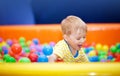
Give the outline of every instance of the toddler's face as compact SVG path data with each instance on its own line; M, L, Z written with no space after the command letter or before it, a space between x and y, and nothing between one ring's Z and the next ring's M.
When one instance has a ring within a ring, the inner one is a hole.
M86 39L86 31L79 31L79 30L76 32L72 32L68 37L69 41L68 39L68 42L74 50L80 50L82 46L83 42L84 43Z

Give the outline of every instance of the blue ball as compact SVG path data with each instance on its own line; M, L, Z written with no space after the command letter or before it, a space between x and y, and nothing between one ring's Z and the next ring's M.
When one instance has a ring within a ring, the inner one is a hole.
M53 52L53 47L51 46L44 46L42 50L45 56L46 54L47 56L52 54Z
M112 60L113 58L112 54L111 56L110 54L107 58L108 60Z
M90 62L98 62L99 61L98 56L91 56L93 57L89 57Z
M43 55L41 55L39 56L37 61L40 62L48 62L48 60L47 56Z
M4 54L8 54L8 50L7 46L2 46L2 51L3 49Z
M93 48L95 47L87 47L89 48L85 48L85 50L84 50L86 54L95 49Z
M37 45L39 44L39 40L37 39L33 39L33 43Z

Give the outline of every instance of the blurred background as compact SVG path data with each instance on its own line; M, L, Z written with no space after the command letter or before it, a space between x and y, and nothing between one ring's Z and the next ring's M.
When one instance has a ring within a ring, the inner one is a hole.
M62 19L69 15L75 15L80 17L87 23L116 23L120 22L120 0L0 0L0 25L4 25L19 24L53 24L60 23Z

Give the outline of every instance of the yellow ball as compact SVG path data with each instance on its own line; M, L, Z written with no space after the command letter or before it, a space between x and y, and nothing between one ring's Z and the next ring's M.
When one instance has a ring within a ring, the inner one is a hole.
M90 56L96 56L96 52L93 50L89 52L88 55L88 56L92 57Z
M108 45L103 45L102 50L104 51L108 51L109 49Z
M95 45L96 50L100 51L101 49L102 51L102 44L98 43L100 44L96 44L96 47Z

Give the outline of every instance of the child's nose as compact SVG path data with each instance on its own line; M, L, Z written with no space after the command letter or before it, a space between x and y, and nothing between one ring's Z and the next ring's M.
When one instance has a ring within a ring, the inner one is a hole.
M86 38L81 38L79 42L81 44L83 44L86 40Z

